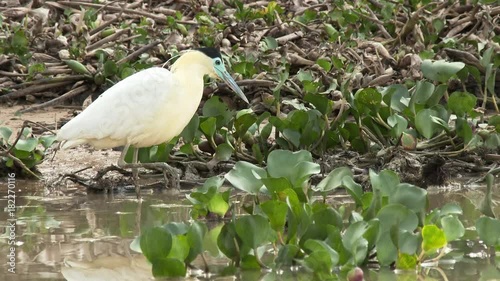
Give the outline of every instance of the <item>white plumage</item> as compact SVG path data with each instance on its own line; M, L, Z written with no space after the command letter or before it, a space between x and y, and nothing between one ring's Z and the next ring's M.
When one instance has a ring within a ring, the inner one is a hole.
M87 143L99 149L124 146L126 151L131 144L136 149L134 155L134 163L126 167L137 168L137 149L141 147L148 147L166 142L179 135L195 113L201 100L203 91L203 75L219 76L243 99L248 103L247 99L231 77L226 71L219 52L212 48L204 48L185 53L172 65L172 71L157 67L147 69L132 75L121 81L106 91L81 113L66 124L58 131L57 139L62 142L62 148L68 148ZM124 152L117 163L123 167L127 165L124 161ZM166 164L161 162L164 168Z

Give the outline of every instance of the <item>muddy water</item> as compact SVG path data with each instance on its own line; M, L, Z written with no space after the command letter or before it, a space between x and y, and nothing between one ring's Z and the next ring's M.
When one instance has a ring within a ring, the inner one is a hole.
M141 230L152 226L174 221L187 221L189 217L189 209L182 203L185 194L171 194L159 192L144 195L141 204L136 200L134 194L88 194L77 188L69 189L54 195L47 192L39 183L16 181L14 190L9 193L15 195L15 208L13 213L9 205L7 187L13 187L2 180L0 184L0 259L1 263L0 280L151 280L151 269L143 256L135 253L129 248L130 243ZM427 278L431 277L435 280L500 280L500 274L494 265L495 261L487 260L485 248L475 241L464 241L451 245L467 255L459 255L453 260L444 260L437 269L428 269ZM481 187L475 186L466 189L460 188L443 191L431 191L430 202L432 206L440 206L451 201L459 203L465 211L464 219L467 224L473 225L474 220L480 215L474 207L482 198ZM415 273L404 273L395 275L393 271L378 271L366 270L366 280L417 280ZM238 280L297 280L297 276L285 274L279 277L260 272L247 276L238 276ZM16 224L14 235L7 230L12 223ZM11 251L10 243L16 243L15 251Z

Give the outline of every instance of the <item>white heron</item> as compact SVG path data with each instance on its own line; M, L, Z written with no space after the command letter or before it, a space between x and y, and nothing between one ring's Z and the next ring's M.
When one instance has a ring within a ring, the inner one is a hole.
M175 171L166 163L137 163L138 149L142 147L148 147L166 142L180 134L196 112L201 100L204 86L204 75L222 78L234 92L247 103L249 102L241 90L225 68L220 52L214 48L201 48L188 51L180 56L171 67L171 71L159 67L155 67L144 70L130 76L116 84L102 94L82 112L62 127L57 134L57 138L62 144L63 149L74 147L83 144L89 144L98 149L103 149L124 146L117 165L123 168L132 168L137 197L140 198L140 188L137 182L137 168L141 167L150 168L159 168L170 173L174 179L174 184L179 185L179 178ZM124 159L130 146L134 146L133 163L126 163Z

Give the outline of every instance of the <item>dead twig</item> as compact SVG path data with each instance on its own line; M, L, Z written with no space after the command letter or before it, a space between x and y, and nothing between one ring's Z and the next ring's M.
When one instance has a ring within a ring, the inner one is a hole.
M31 107L18 111L18 113L24 113L42 109L52 105L59 102L69 99L82 93L87 91L90 87L86 85L83 85L71 90L64 94L58 97L44 103L35 105Z

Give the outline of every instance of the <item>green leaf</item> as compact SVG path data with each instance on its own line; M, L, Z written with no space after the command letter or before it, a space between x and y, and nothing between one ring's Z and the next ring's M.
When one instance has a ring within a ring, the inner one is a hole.
M329 60L320 58L316 61L316 65L317 64L327 72L329 72L331 70L332 66L331 62Z
M402 270L413 270L417 268L417 256L413 254L414 255L411 255L403 253L399 253L398 256L398 258L396 262L396 268Z
M267 47L266 50L270 50L278 48L278 44L277 40L273 37L268 36L264 38L264 42Z
M412 104L426 104L428 100L432 95L434 91L435 87L432 83L425 81L419 81L416 86L410 102Z
M192 262L199 254L203 252L204 248L204 238L208 231L207 227L204 223L200 222L193 222L190 226L186 235L189 244L190 250L188 255L185 260L188 264Z
M180 136L182 137L185 142L193 142L193 141L196 136L196 132L198 131L199 125L199 118L197 114L195 114L192 118L188 124L184 129Z
M215 117L217 121L216 124L216 128L220 128L225 125L231 120L232 116L231 112L228 108L226 104L220 100L219 96L213 96L205 102L202 111L202 115L205 117Z
M289 180L294 187L300 187L304 181L308 180L311 175L320 173L320 166L313 162L311 152L303 150L295 152L293 152L286 150L273 150L268 157L268 165L267 170L270 177L276 178L283 177Z
M469 93L465 92L455 92L450 95L450 96L448 100L448 108L459 117L462 117L473 110L476 105L477 99L477 97Z
M236 232L243 242L245 244L249 246L250 248L255 249L263 244L271 242L275 240L275 234L270 225L268 220L262 216L258 215L249 215L238 218L235 223L235 228Z
M472 129L467 120L463 117L457 117L456 121L454 122L456 123L455 128L457 135L462 138L465 144L469 144L473 137L473 133Z
M373 189L377 189L381 192L382 196L388 196L393 195L397 187L400 183L398 175L394 171L388 170L383 170L378 174L374 171L370 169L369 173L370 181L372 185Z
M336 188L341 187L343 183L342 181L344 177L351 177L351 179L353 175L350 169L346 167L340 167L331 171L317 186L313 187L313 190L318 191L324 192L336 189Z
M217 244L219 235L221 231L224 224L219 224L221 225L216 226L208 231L209 232L204 235L203 242L203 247L201 247L213 257L217 257L221 255L223 255L222 254ZM191 248L193 251L193 244L191 244L192 248ZM188 237L189 239L189 235L188 233Z
M447 83L449 79L463 68L465 64L461 62L447 62L443 60L432 61L430 60L423 60L421 67L422 72L425 77L434 81L443 83Z
M324 115L327 115L331 113L333 108L333 101L329 99L324 95L308 93L304 96L304 100L312 104L319 111Z
M9 143L9 139L12 134L12 130L10 128L6 127L0 127L0 141L4 140L5 143Z
M368 223L364 221L360 221L350 224L343 235L342 242L344 246L351 254L354 259L354 264L357 265L361 264L365 259L368 252L368 241L364 237L365 234L368 228Z
M427 252L434 251L439 249L442 248L447 245L447 242L446 237L444 231L437 226L435 225L425 225L422 230L422 234L423 242L422 246L424 251Z
M396 188L393 194L389 196L389 203L398 203L405 206L416 213L425 213L427 206L427 191L419 187L410 184L404 183L400 183Z
M269 200L259 205L269 219L272 228L276 231L283 231L286 221L286 216L288 211L288 207L286 202L281 201Z
M172 246L167 258L172 258L178 260L183 261L188 257L190 249L190 245L189 244L186 236L182 235L175 235L177 236L172 236Z
M285 178L281 177L279 178L261 178L262 183L266 186L267 189L270 193L275 194L280 192L286 189L292 189L293 187L289 180Z
M185 223L181 222L170 222L162 226L168 231L168 232L174 236L181 235L187 233L188 227Z
M222 193L216 193L210 200L208 203L207 207L210 212L220 215L221 217L225 215L230 207L228 203L224 198Z
M300 249L297 245L291 244L286 244L279 248L279 251L275 261L278 268L281 266L291 266L295 264L295 258L299 253Z
M103 69L103 73L104 77L110 77L116 74L117 74L118 70L117 66L115 62L111 60L107 60L104 64Z
M47 135L39 137L39 142L43 145L45 149L49 148L56 140L58 138L54 135Z
M330 253L324 250L319 250L321 251L315 251L311 253L311 254L304 258L303 263L304 266L313 272L317 273L315 274L322 273L331 273L331 272L333 265Z
M263 185L260 179L268 176L265 170L255 165L248 162L242 161L238 161L235 165L231 171L225 175L225 178L236 188L254 195L258 194ZM257 179L256 175L259 177Z
M154 277L186 277L186 267L183 261L177 259L171 258L162 258L152 262L152 272Z
M200 123L200 128L203 133L208 137L210 138L213 137L216 131L216 118L214 117L210 117Z
M168 255L171 250L172 246L172 236L165 228L161 227L155 227L148 229L141 235L140 242L141 251L151 263L160 260L164 258Z
M234 261L239 260L240 256L240 251L239 247L241 246L241 240L236 233L235 224L232 222L224 224L217 238L217 245L220 251L228 258Z
M314 78L311 71L310 70L306 71L302 69L300 69L297 73L296 75L297 79L301 82L308 81L312 81Z
M230 145L226 143L221 143L223 144L218 145L216 149L216 152L214 158L218 160L219 161L226 161L230 159L232 155L233 151L233 147Z
M353 178L351 177L343 177L342 181L342 185L343 185L354 200L357 206L362 206L362 202L361 200L363 193L363 189L361 185L355 182Z
M311 252L322 251L326 251L330 256L330 260L331 258L332 265L336 265L339 261L339 256L337 252L333 249L325 242L320 240L310 239L308 239L304 244L304 248L310 251Z
M499 245L499 238L498 234L500 233L500 220L493 218L484 216L479 218L476 222L476 229L478 233L480 239L488 246L493 247Z
M33 138L28 138L30 139L19 139L15 146L16 149L19 150L28 152L32 152L36 147L38 144L38 143L37 139Z
M408 125L408 121L403 117L397 114L390 115L387 120L388 124L388 125L392 127L391 132L393 137L399 138L400 135L407 129Z
M436 130L435 129L435 124L433 121L432 116L436 117L437 113L437 112L431 109L423 109L417 113L415 120L416 126L417 131L423 136L428 139L432 138Z
M389 204L380 209L377 216L380 222L380 231L386 231L390 230L392 226L397 225L400 230L404 230L412 232L417 228L419 220L416 214L410 209L403 205L399 204Z
M445 234L446 238L446 240L451 242L460 238L465 234L465 229L462 223L456 216L448 215L446 216L441 218L441 224Z
M378 113L379 108L382 101L382 95L380 92L373 88L365 88L361 90L360 90L356 93L354 97L356 106L359 110L360 112L364 112L363 108L367 108L372 113Z
M398 84L394 84L389 86L382 90L383 100L388 106L389 104L391 109L397 112L401 112L407 108L410 100L410 96L407 88L403 85Z

